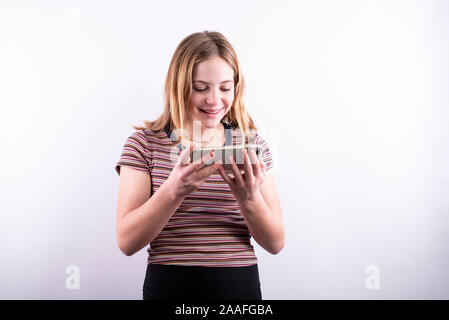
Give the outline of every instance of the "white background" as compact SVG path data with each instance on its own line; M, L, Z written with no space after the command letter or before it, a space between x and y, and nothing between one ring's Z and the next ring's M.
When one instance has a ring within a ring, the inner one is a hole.
M146 265L145 249L128 258L119 251L115 237L116 198L119 178L114 169L126 138L135 130L131 127L156 118L163 111L163 82L177 43L193 32L209 30L222 32L236 49L247 81L246 105L272 150L277 188L281 199L286 230L286 246L280 254L272 256L256 245L264 299L449 299L449 64L449 1L233 1L2 1L0 5L0 131L1 135L0 299L141 299ZM80 267L80 288L69 290L66 286L68 265ZM370 287L369 265L378 269L379 288Z

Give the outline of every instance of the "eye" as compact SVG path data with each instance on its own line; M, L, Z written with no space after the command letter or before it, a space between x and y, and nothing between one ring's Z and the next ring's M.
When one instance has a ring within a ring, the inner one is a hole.
M201 88L203 89L197 88L193 88L195 91L202 92L207 90L209 88ZM229 89L221 88L221 90L227 92L225 91L229 91L232 89Z

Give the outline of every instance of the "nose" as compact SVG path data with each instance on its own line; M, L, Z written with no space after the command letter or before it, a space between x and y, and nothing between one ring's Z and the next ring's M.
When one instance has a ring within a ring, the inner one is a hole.
M210 92L206 98L206 103L209 105L215 105L219 103L220 96L219 93L219 89L215 88L208 91Z

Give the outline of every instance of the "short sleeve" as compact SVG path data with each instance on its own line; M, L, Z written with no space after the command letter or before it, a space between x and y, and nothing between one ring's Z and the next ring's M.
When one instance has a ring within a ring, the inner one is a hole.
M134 169L145 172L150 174L150 162L148 148L148 141L146 137L144 132L141 130L135 132L128 137L123 147L121 155L119 160L116 165L115 169L118 175L120 175L120 167L123 165L131 167Z
M261 157L264 162L266 169L267 172L273 168L273 161L269 146L267 142L257 133L255 138L254 141L255 144L259 144L263 146L262 156Z

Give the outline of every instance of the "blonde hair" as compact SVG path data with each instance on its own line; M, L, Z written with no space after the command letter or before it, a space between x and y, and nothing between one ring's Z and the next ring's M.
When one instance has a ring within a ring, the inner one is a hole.
M154 121L144 121L144 127L138 126L133 126L134 129L139 130L149 129L158 132L167 128L170 132L175 129L183 131L185 122L187 117L186 110L192 91L193 71L195 66L201 62L218 56L226 61L232 68L234 72L234 100L230 110L225 116L223 120L235 128L241 129L243 138L242 143L251 132L256 132L257 128L252 119L246 110L243 100L245 89L245 82L236 53L227 39L221 33L207 30L202 32L197 32L190 35L183 39L177 47L171 60L168 72L165 80L164 93L165 106L162 115ZM178 142L182 138L178 137Z

